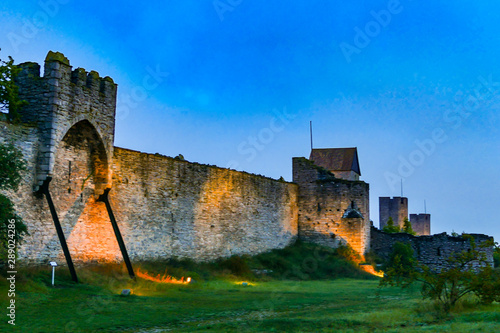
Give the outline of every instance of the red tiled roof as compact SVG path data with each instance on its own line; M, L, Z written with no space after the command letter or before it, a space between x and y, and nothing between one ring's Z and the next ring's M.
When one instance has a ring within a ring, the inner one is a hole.
M311 161L316 165L320 166L332 172L337 171L354 171L361 175L358 158L357 152L357 148L329 148L327 149L312 149L309 159Z

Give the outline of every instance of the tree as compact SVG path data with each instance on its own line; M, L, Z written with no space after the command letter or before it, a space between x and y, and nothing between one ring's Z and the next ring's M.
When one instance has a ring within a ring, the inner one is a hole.
M389 218L386 225L383 227L382 231L389 233L396 233L400 232L400 231L399 227L394 225L394 221L393 221L392 217L389 217Z
M27 101L19 99L18 92L19 94L19 87L15 83L15 79L21 70L18 66L14 65L14 60L9 56L9 61L0 60L0 110L8 111L8 117L11 122L16 123L20 122L20 115L18 112L21 107L27 104Z
M500 300L500 272L488 266L485 253L482 248L493 246L492 242L487 241L477 246L473 237L465 234L461 236L470 242L470 248L454 254L447 259L445 267L439 271L433 270L427 266L419 263L415 260L413 250L409 244L395 243L393 251L386 267L385 276L380 282L380 286L390 285L405 288L416 282L422 282L421 292L424 299L430 299L439 303L445 312L449 312L463 296L474 292L484 304Z
M9 55L9 61L0 60L0 111L8 110L8 119L12 122L16 123L20 121L20 117L18 110L28 102L19 99L19 89L14 80L21 70L18 66L14 65L14 60ZM5 258L8 252L9 246L9 241L14 241L16 246L28 232L26 227L21 218L15 213L14 205L6 195L0 193L0 259ZM11 144L0 144L0 190L17 190L19 184L21 180L22 174L26 169L26 165L23 159L22 153ZM14 225L14 235L12 232L11 226Z
M0 169L0 190L17 190L17 188L22 176L22 174L26 169L25 161L23 160L23 156L21 152L12 144L0 144L0 165L2 166Z
M415 269L417 262L414 256L414 252L410 244L402 242L394 242L393 249L386 263L382 266L385 276L382 281L384 286L385 284L401 286L405 287L413 282L412 280L415 273Z
M7 258L9 241L16 245L21 242L24 236L28 234L26 225L23 222L21 217L16 214L13 202L5 195L0 192L0 260ZM6 145L0 143L0 190L17 190L22 174L26 170L26 166L22 157L22 153L11 144ZM14 225L14 233L9 233L9 225Z
M416 235L415 231L412 228L411 222L407 219L409 218L405 218L404 220L403 229L402 227L401 232L407 233L412 235Z
M500 272L497 268L496 270L490 267L486 267L474 276L471 282L472 288L474 293L478 296L482 303L489 304L493 302L493 301L500 302Z
M494 266L495 268L500 267L500 247L498 243L497 244L496 242L493 256L494 258Z

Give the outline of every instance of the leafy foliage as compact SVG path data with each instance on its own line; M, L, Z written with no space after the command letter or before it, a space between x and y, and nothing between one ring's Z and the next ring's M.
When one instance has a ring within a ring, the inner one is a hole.
M351 247L343 246L335 249L305 242L297 241L296 243L283 249L278 249L252 257L251 257L247 264L253 269L264 269L273 271L267 276L282 280L314 280L344 278L346 277L369 279L374 277L359 269L358 264L360 257Z
M0 259L5 257L9 239L14 239L15 239L16 243L20 242L27 233L27 228L20 217L16 213L13 204L9 198L3 194L0 194ZM26 170L26 166L24 161L22 158L22 153L11 144L5 145L0 143L0 165L2 166L0 169L0 190L15 190L17 189L22 176L22 172ZM9 238L8 229L9 223L13 218L15 221L15 233L13 238Z
M21 70L18 66L14 65L14 61L12 57L9 56L9 61L0 60L0 110L8 111L10 121L17 124L20 120L20 115L18 112L21 107L28 103L24 100L20 100L18 95L19 89L14 80Z
M412 278L416 271L417 260L415 259L413 250L410 244L399 242L395 242L388 261L383 267L383 270L387 276L381 281L392 286L396 285L405 287L412 283Z
M393 221L392 217L389 217L389 218L386 225L383 227L382 231L389 233L396 233L400 232L400 231L399 227L394 225L394 221Z
M10 144L0 144L0 165L2 166L0 169L0 190L9 190L7 189L17 190L18 185L22 177L22 172L26 170L26 165L21 152L14 145Z
M390 285L405 288L416 282L422 282L421 292L424 299L430 299L439 303L445 312L449 312L463 296L474 292L485 304L500 299L500 274L487 265L486 254L480 249L494 245L490 242L483 242L478 248L473 237L465 234L461 236L470 241L470 249L456 253L447 259L445 267L439 271L432 270L427 266L419 263L415 260L413 250L409 244L395 243L393 251L387 264L384 278L380 281L380 286Z
M6 195L0 194L0 259L3 259L5 257L8 241L10 239L14 239L16 242L16 244L20 242L27 233L27 227L23 222L21 217L16 214L13 203L11 201ZM8 230L9 221L13 219L15 220L15 233L13 237L9 237Z
M495 268L500 267L500 248L498 244L499 243L496 243L493 256L494 258L494 266Z
M342 245L338 247L335 251L337 255L349 261L354 262L360 262L361 260L361 256L348 244L344 245Z
M412 228L411 222L407 219L409 218L405 218L404 220L403 229L402 227L401 232L406 233L413 235L417 235L416 234Z
M358 264L346 258L353 258L352 249L345 247L335 249L305 242L298 241L282 249L277 249L254 256L242 255L236 255L211 262L196 262L186 259L179 260L169 259L163 262L146 262L134 263L134 267L138 264L145 270L154 275L163 274L168 270L168 274L178 278L190 276L197 281L209 281L219 279L256 281L289 280L298 281L335 279L344 278L375 279L375 277L360 269Z
M490 267L486 267L474 276L471 283L474 293L479 297L483 304L489 304L493 302L493 301L500 302L500 271L493 269Z

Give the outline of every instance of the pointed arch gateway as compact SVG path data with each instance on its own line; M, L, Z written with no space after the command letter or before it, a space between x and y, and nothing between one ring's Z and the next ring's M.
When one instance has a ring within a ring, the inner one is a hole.
M71 236L73 232L77 228L77 224L83 218L92 217L88 205L96 206L99 201L104 202L106 210L111 221L114 233L131 277L135 276L122 238L107 196L110 190L110 163L104 143L96 128L87 120L81 120L69 128L58 145L55 153L54 166L42 189L47 198L58 236L60 242L74 281L77 281L68 247L64 233ZM104 205L93 209L99 211L96 215L102 220ZM85 246L77 247L80 257L85 257ZM101 247L105 247L105 242L94 241ZM55 207L56 206L62 220L62 227ZM52 180L51 191L48 190L48 184ZM55 203L51 203L51 192ZM93 238L99 238L100 235L92 235Z
M81 120L75 124L68 130L59 144L56 151L54 165L51 175L57 183L55 187L54 191L59 191L58 196L70 200L79 195L93 195L97 197L108 187L108 176L110 172L108 158L103 140L93 125L87 120Z

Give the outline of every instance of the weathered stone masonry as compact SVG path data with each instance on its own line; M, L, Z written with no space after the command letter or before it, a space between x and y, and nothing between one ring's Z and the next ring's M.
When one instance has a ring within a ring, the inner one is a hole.
M315 165L310 161L304 158L293 158L293 179L299 186L299 237L304 240L332 247L349 244L352 248L361 254L369 251L370 241L369 196L369 185L362 181L350 181L337 178L330 172ZM360 216L352 217L346 213L353 202L358 208Z
M91 143L97 146L93 150L100 154L102 166L97 184L100 190L108 185L110 175L109 170L113 149L116 100L117 86L110 77L101 78L97 72L92 71L88 73L83 69L79 68L72 71L69 60L59 53L48 52L45 62L44 74L40 78L40 65L31 62L20 64L22 70L16 80L20 88L20 98L28 101L28 105L20 111L24 123L37 124L40 145L37 158L36 181L34 185L35 191L46 177L53 174L57 158L56 154L63 138L72 127L89 124L98 140Z
M434 270L439 271L447 266L447 259L454 253L467 251L471 248L470 241L461 237L450 236L445 233L428 236L415 236L405 233L396 233L391 234L381 231L373 227L371 229L371 249L379 256L384 259L388 259L393 248L395 242L400 242L410 244L414 251L415 256L418 261ZM493 267L493 246L483 248L477 248L486 255L487 261ZM484 242L493 239L492 237L480 234L471 234L474 238L477 246Z
M370 239L369 185L362 181L344 180L304 158L293 158L293 184L243 172L189 162L156 154L150 154L114 147L115 108L117 87L110 78L101 78L98 73L80 69L72 70L69 61L61 53L48 52L43 73L40 77L40 65L33 63L20 64L23 69L17 80L21 97L30 103L21 111L22 125L12 125L0 119L0 142L12 142L22 151L28 167L18 191L8 193L28 227L30 234L17 252L23 263L43 263L54 259L64 264L64 258L47 202L37 191L44 180L51 176L50 191L74 262L98 262L121 261L122 257L104 203L96 201L106 188L110 188L110 200L131 260L186 258L203 261L239 254L256 254L287 246L297 238L333 247L348 244L361 254L370 251L370 241L374 250L387 251L393 241L374 236ZM432 247L434 240L431 236L422 241ZM427 254L423 244L419 253Z
M33 63L20 64L23 69L17 80L21 97L30 103L21 112L23 125L14 126L0 121L0 142L10 141L22 150L28 165L28 170L18 191L8 193L29 228L30 235L19 249L19 257L25 262L41 263L54 259L63 263L64 259L46 200L36 191L47 176L53 177L50 189L73 260L79 262L121 261L122 257L104 204L95 200L107 186L111 188L110 199L131 259L135 260L177 257L207 260L238 254L254 254L286 246L297 238L297 185L246 173L113 147L115 114L116 86L110 78L100 78L97 72L88 73L82 69L72 70L68 60L62 54L49 52L46 59L44 74L40 78L40 65Z
M296 185L246 173L183 161L159 155L152 155L115 147L113 170L113 188L111 199L116 211L117 218L121 224L127 245L132 258L145 258L188 257L197 260L207 260L239 254L255 254L286 246L296 239L297 231L297 189Z

